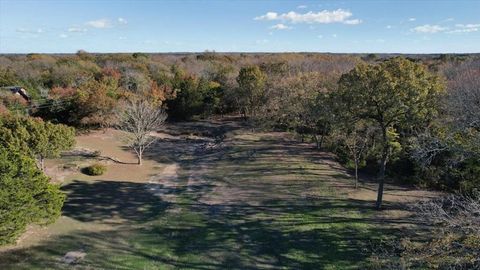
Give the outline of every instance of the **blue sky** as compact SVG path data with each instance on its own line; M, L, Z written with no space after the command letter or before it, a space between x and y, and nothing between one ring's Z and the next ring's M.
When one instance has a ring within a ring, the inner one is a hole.
M480 52L480 0L448 1L404 0L299 1L277 0L184 1L124 0L72 0L68 1L56 0L33 1L19 0L0 0L0 53L28 53L32 52L55 53L71 53L81 49L92 52L184 52L212 50L230 52L274 52L297 51L351 53L358 52L441 53Z

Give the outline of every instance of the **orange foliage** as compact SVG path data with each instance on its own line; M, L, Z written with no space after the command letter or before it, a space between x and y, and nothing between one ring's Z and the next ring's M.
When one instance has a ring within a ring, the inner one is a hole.
M9 95L3 98L4 104L7 106L19 105L23 106L27 106L28 104L28 103L23 97L18 94L12 94L14 95Z
M4 105L0 103L0 115L5 115L9 114L9 110Z
M111 77L117 80L120 80L121 76L122 76L120 72L117 69L106 67L102 69L102 74L107 77Z
M151 81L150 86L150 92L148 93L149 97L148 97L154 105L162 105L165 100L170 99L172 98L174 94L174 90L170 86L166 85L163 85L159 86L155 81Z
M53 87L49 92L49 94L50 98L55 99L59 99L73 97L77 92L78 91L74 88L70 87L61 87L55 86L57 87Z

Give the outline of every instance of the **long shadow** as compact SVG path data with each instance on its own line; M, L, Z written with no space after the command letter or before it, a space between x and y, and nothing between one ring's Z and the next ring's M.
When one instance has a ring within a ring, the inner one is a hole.
M62 210L63 215L85 222L94 221L103 221L118 218L124 219L130 222L145 222L154 219L163 214L164 210L168 207L168 203L163 201L157 196L147 191L144 183L137 183L99 180L94 182L76 181L62 187L62 190L68 195Z
M358 219L327 216L325 211L332 211L338 213L360 207L354 203L346 206L343 201L333 202L309 203L293 205L294 201L270 201L260 206L238 205L218 205L216 211L212 213L211 206L203 204L180 205L190 214L184 216L170 215L164 217L160 223L154 223L147 226L123 226L113 230L99 233L79 231L56 237L34 247L0 254L0 269L60 269L69 268L59 260L67 251L80 250L88 254L80 264L80 268L101 269L176 269L180 268L195 269L323 269L335 266L342 269L358 269L364 266L363 262L367 255L362 252L377 235L395 234L394 230L381 226L360 227L354 224L372 222L368 219ZM281 218L300 214L304 217L285 220ZM194 215L194 221L188 216ZM262 218L257 215L268 216Z

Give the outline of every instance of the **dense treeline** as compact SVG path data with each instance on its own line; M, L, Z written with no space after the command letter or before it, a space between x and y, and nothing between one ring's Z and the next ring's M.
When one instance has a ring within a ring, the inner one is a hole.
M110 126L115 124L115 113L125 103L120 101L138 97L167 109L169 120L183 120L216 114L239 113L247 119L270 128L295 132L304 140L313 140L317 147L336 152L340 160L357 173L357 169L372 174L380 171L380 176L415 184L470 193L478 188L480 167L479 156L479 80L480 60L478 56L410 56L409 61L404 58L370 55L292 54L220 54L212 52L197 54L90 54L81 50L76 55L6 55L0 57L0 86L18 85L24 87L32 98L30 103L5 91L1 93L0 111L26 112L50 121L85 128Z

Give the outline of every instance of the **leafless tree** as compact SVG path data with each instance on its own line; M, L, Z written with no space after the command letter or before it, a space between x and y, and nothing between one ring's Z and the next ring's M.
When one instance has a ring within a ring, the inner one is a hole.
M411 206L419 221L430 226L429 240L419 242L412 239L404 238L399 241L389 241L373 245L371 249L372 255L371 259L375 269L476 269L480 269L480 246L478 242L480 238L480 193L469 197L453 195L427 201L419 202Z
M450 155L447 161L449 166L455 166L464 160L480 153L480 59L465 62L461 64L452 64L446 68L443 72L448 82L448 90L443 103L444 109L444 114L438 119L436 124L418 133L411 141L412 148L411 155L419 164L425 167L429 165L438 156L448 151L456 154Z
M449 87L451 90L448 99L448 109L450 113L454 118L455 123L461 128L472 128L480 131L480 61L474 61L464 64L459 68L449 83Z
M376 129L363 125L359 123L353 123L353 129L349 132L344 133L342 137L345 145L349 152L354 163L355 179L355 190L358 186L358 168L360 163L364 156L367 151L370 142L370 138Z
M125 138L129 147L136 153L138 160L138 164L141 165L144 151L158 139L150 134L162 127L166 119L167 115L163 109L155 106L146 100L133 100L127 102L123 107L123 109L117 113L118 121L118 128L126 133Z
M424 168L430 165L435 158L442 153L452 148L452 146L450 143L452 139L449 133L445 138L440 138L433 134L427 127L427 129L417 133L416 136L412 137L410 140L411 149L410 154L413 159L421 166Z
M441 230L447 232L451 232L467 234L473 233L478 237L480 237L480 198L478 193L476 196L470 196L466 197L462 196L452 195L437 199L418 203L413 207L416 211L420 219L429 221L433 225L440 225Z

